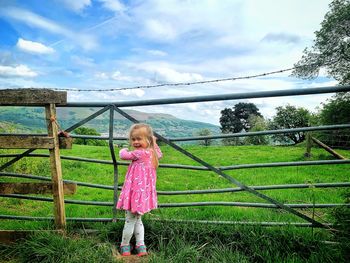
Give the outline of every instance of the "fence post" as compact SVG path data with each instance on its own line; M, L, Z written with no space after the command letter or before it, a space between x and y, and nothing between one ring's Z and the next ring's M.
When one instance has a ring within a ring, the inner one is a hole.
M306 151L304 155L305 157L310 158L311 156L312 140L312 136L311 132L307 132L306 135Z
M58 128L56 122L56 108L55 104L50 104L45 106L46 119L47 123L48 131L48 136L53 137L54 141L54 145L53 149L49 149L50 157L51 174L52 182L52 189L54 205L54 216L56 228L60 229L64 229L66 225L65 209L64 198L64 194L61 163L59 147Z

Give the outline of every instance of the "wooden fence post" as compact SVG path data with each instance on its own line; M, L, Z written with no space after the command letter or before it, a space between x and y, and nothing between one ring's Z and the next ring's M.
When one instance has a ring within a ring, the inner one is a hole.
M59 145L58 128L56 122L56 108L55 104L50 104L45 106L46 118L48 130L48 136L53 137L54 141L54 145L53 149L49 149L50 155L50 160L52 183L52 189L54 204L54 215L56 228L60 229L64 229L66 225L65 209L64 198L64 194L62 174Z
M305 157L310 158L311 156L312 141L312 137L311 132L307 132L306 135L306 151L304 155Z

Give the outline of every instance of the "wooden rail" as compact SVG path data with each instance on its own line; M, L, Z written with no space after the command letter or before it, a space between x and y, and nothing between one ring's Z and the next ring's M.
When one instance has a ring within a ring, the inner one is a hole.
M346 158L328 146L317 139L313 137L312 136L312 141L324 149L328 152L330 153L338 159L340 159L345 160Z
M0 194L52 194L53 190L52 183L6 183L0 182ZM66 195L71 195L75 193L76 193L77 184L73 183L63 183L64 193Z
M54 147L54 141L53 137L49 137L27 136L1 136L0 139L0 148L5 149L53 149Z
M4 89L0 91L0 105L3 106L44 106L50 104L65 105L67 102L67 93L65 92L49 90L50 89Z

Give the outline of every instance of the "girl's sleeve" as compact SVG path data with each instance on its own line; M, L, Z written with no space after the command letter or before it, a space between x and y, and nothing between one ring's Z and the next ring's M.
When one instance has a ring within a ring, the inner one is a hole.
M126 160L135 160L139 159L139 153L138 155L137 150L133 151L131 151L129 152L127 148L124 148L120 150L119 155L121 159Z
M158 159L162 158L163 155L158 145L156 144L155 143L155 148Z

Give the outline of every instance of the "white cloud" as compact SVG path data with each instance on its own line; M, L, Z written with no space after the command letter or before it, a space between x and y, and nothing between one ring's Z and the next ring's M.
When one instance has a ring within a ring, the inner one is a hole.
M65 35L70 35L71 33L69 30L48 19L45 18L29 11L23 9L12 7L5 10L1 13L12 18L23 22L31 26L34 26L39 28L44 29L50 32Z
M132 96L143 97L145 95L145 91L141 89L134 89L132 90L121 90L120 93L126 96Z
M200 74L194 73L182 73L170 68L164 68L160 67L155 69L154 68L155 77L154 77L156 81L163 82L180 82L199 81L203 80L203 78Z
M103 7L114 12L118 13L124 11L126 9L124 5L118 0L98 0L98 1L103 3Z
M0 64L0 77L35 77L39 74L30 69L29 67L25 65L21 65L13 67L9 66L1 66Z
M151 49L137 48L133 48L130 50L136 53L137 53L138 57L144 57L145 55L149 55L155 57L164 57L168 56L168 53L164 51L156 49Z
M125 81L130 82L134 81L134 77L123 75L120 71L116 71L112 73L110 77L111 79L119 81Z
M242 9L244 20L243 18L244 30L249 35L255 36L260 39L267 33L274 33L283 32L289 34L291 33L312 38L315 30L318 30L324 15L328 9L328 4L332 1L323 1L313 0L305 1L301 0L287 1L268 0L262 1L249 0L244 2L244 8Z
M308 85L307 87L325 87L336 86L340 84L335 80L328 80L330 81L325 81L321 83L317 82L314 82Z
M144 23L145 29L144 27L145 32L145 36L149 37L162 42L165 41L171 41L175 39L178 35L178 33L172 24L166 21L157 20L152 18L145 21Z
M55 52L54 48L48 47L38 42L28 41L30 40L25 40L21 38L19 38L17 43L16 46L23 51L31 53L42 54L49 54Z
M167 0L169 1L155 0L142 2L131 11L131 15L136 18L141 31L140 34L145 37L162 42L176 40L183 36L202 34L208 34L220 35L222 31L231 31L238 27L238 20L241 1L224 0L220 1L203 0L185 1ZM231 15L235 13L238 15Z
M151 54L149 55L159 56L164 57L162 56L167 56L168 54L166 52L159 50L148 50L147 53Z
M204 79L202 75L198 73L190 72L185 72L181 68L181 65L178 65L160 61L148 61L150 62L138 63L129 63L129 66L147 73L152 76L152 80L158 82L182 82L201 81ZM196 67L190 67L194 70ZM180 68L179 70L173 68Z
M144 80L138 77L131 76L123 74L119 71L116 71L112 72L96 72L94 76L96 79L105 80L109 80L125 82L136 82L141 80L141 82L144 81Z
M86 6L87 7L91 5L91 0L60 0L64 5L65 6L69 9L75 12L79 12L83 10Z
M1 14L7 16L25 23L25 24L43 29L49 32L61 35L69 39L80 46L87 50L95 49L98 45L95 36L91 35L85 33L75 32L48 19L38 15L32 12L22 9L13 7L9 7L2 10ZM57 44L62 42L65 40L61 40L50 46L58 45Z
M107 73L103 72L97 72L97 74L96 72L94 76L96 79L100 79L105 80L109 79L109 77Z

